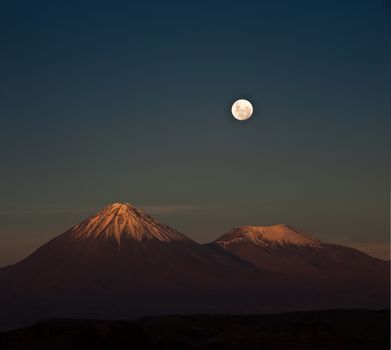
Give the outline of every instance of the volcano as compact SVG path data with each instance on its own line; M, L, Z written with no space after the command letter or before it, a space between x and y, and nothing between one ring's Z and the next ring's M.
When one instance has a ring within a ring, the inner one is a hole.
M310 254L300 252L317 252L325 247L322 243L288 227L277 227L270 232L248 229L233 230L212 244L199 244L176 230L160 223L130 204L113 203L47 243L19 263L0 269L0 329L12 328L47 318L105 318L118 319L131 318L149 314L240 313L258 313L338 307L382 307L388 303L384 295L386 288L366 275L361 279L356 278L346 284L332 279L320 282L311 268L314 262ZM324 270L332 260L322 260ZM330 271L339 266L336 259ZM360 266L352 264L351 272ZM372 264L370 258L364 265Z
M295 276L307 277L313 280L324 280L333 283L345 283L356 281L368 282L386 287L389 276L389 262L372 257L355 249L339 245L321 242L310 235L289 225L280 224L271 226L244 226L233 229L214 241L214 244L263 269Z
M154 298L150 300L151 304L159 296L181 294L188 292L196 293L199 289L212 291L222 280L226 280L228 274L235 272L239 275L248 271L259 273L260 270L246 262L226 252L217 252L199 244L173 229L156 221L145 213L129 204L114 203L47 243L23 261L2 271L8 278L8 283L18 286L30 286L30 292L56 297L61 296L83 296L88 294L90 298L97 297L111 296L115 299L122 295L128 297L133 294L138 301L152 292ZM271 275L266 271L264 275Z
M83 317L126 318L148 314L189 313L201 312L205 313L232 312L254 309L253 304L247 301L263 296L264 300L276 299L276 288L282 292L281 283L287 283L271 272L264 271L229 253L199 244L173 229L158 222L130 204L114 203L50 241L24 260L12 266L0 269L0 322L7 326L26 324L37 319L56 317ZM268 303L254 307L260 311L269 309ZM290 305L283 301L281 310Z

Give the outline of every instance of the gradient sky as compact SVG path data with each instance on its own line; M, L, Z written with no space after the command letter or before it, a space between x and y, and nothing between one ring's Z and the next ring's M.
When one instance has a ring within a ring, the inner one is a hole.
M378 256L386 257L389 242L391 117L391 6L380 0L276 1L78 1L26 1L3 2L0 11L0 266L16 262L45 242L111 202L130 202L200 242L210 241L235 226L286 223L296 226L324 241L341 243L357 247ZM253 102L255 113L248 122L235 122L230 113L231 103L238 98L247 98Z

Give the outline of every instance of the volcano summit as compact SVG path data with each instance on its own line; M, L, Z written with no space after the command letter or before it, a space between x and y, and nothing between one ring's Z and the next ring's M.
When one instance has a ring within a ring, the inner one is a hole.
M155 239L164 242L187 240L187 237L165 225L161 224L138 209L127 203L115 203L106 207L95 215L82 222L71 229L77 238L96 238L103 237L109 239L115 239L120 245L121 239L132 239L138 241Z

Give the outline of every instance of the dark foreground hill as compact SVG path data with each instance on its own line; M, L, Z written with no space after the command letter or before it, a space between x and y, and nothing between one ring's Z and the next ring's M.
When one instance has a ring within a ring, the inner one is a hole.
M390 325L389 310L328 310L322 311L295 312L282 314L237 316L229 315L165 316L155 317L145 317L131 321L87 320L46 320L22 329L0 333L0 346L1 350L26 349L37 349L41 350L52 349L60 350L64 349L113 349L250 349L287 349L294 350L321 349L330 350L339 349L366 350L389 349L390 343L389 329Z

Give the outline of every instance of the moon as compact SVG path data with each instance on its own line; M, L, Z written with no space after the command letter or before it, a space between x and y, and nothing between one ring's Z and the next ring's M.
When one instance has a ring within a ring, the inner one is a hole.
M251 103L247 100L243 99L239 99L233 103L231 110L232 111L232 115L238 120L243 121L248 119L252 116L253 112L253 107Z

